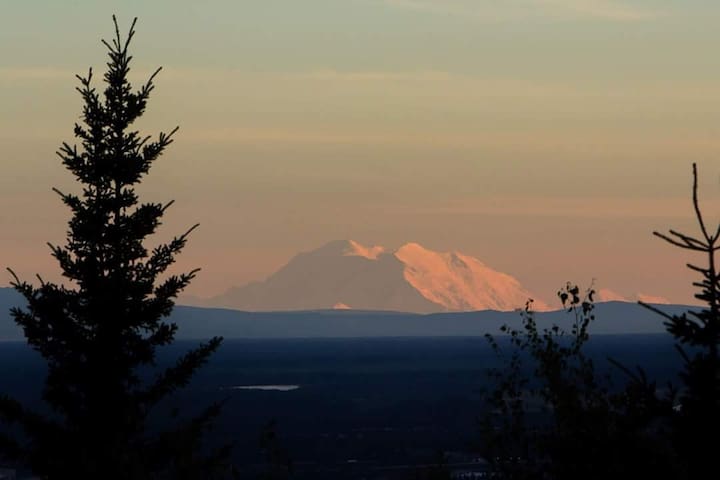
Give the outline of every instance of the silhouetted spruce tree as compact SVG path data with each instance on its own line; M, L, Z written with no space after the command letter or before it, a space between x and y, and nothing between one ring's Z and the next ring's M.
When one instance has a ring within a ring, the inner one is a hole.
M140 203L134 189L171 142L175 131L159 134L155 140L131 129L133 123L144 113L158 69L140 89L133 90L128 80L131 57L127 50L134 33L134 20L126 38L122 39L114 16L115 36L111 42L103 41L109 55L102 93L93 86L91 69L77 89L83 99L82 124L75 124L74 133L82 146L61 145L58 155L83 188L79 195L56 191L72 212L65 246L49 245L67 280L67 286L41 280L37 287L14 277L13 287L24 296L28 308L11 310L15 320L23 329L28 343L47 360L48 371L43 397L52 409L50 416L33 412L6 396L0 397L0 418L25 430L22 438L1 437L0 448L45 479L106 479L211 478L219 452L201 455L201 437L221 406L213 404L192 420L180 421L170 431L152 432L148 426L148 415L161 399L188 383L194 373L222 343L218 336L181 356L174 365L148 378L140 370L154 367L157 348L172 343L178 326L165 320L173 308L174 300L193 278L197 271L176 275L163 275L185 245L188 235L195 227L150 251L143 245L146 238L155 232L169 204Z
M704 304L703 308L691 310L681 315L670 315L651 305L643 305L665 317L667 330L677 340L676 347L684 362L684 369L681 374L682 388L674 419L674 444L687 469L689 478L705 478L706 472L717 470L717 436L720 431L720 275L716 254L720 249L720 223L713 230L709 229L701 212L698 196L698 181L697 166L693 163L693 182L692 199L696 220L700 230L699 239L671 229L667 235L656 231L654 234L673 245L699 253L705 258L705 267L687 264L691 270L700 274L701 280L692 284L701 290L694 296Z

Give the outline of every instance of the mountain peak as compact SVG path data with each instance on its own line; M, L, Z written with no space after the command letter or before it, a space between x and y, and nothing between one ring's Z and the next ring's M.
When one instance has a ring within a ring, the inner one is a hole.
M507 311L522 308L529 298L538 298L527 290L512 276L492 269L474 257L457 252L436 252L415 242L407 243L395 250L386 251L382 246L367 246L353 240L335 240L317 249L296 256L286 265L262 282L235 289L217 298L218 304L248 310L281 310L351 307L355 309L404 311L422 313L449 311L493 310ZM534 307L537 311L549 309L544 303L536 300Z
M354 256L363 257L372 260L376 260L378 256L386 250L381 246L373 246L371 247L365 246L358 242L353 240L336 240L328 243L317 249L310 252L310 254L324 256Z
M349 247L344 253L345 256L359 256L374 260L377 259L380 254L384 253L385 249L381 246L376 246L368 247L361 244L353 240L348 240Z
M416 243L412 242L404 245L397 250L394 255L405 266L403 274L406 281L426 298L450 311L487 310L511 310L521 307L528 299L536 297L522 287L514 277L491 269L477 259L457 252L438 252L427 249ZM550 309L544 302L536 300L534 306L537 311Z
M409 242L402 245L399 249L398 247L397 252L404 251L430 252L432 252L418 243L414 242Z
M650 304L670 304L669 300L661 296L653 295L642 293L638 293L629 297L606 288L601 288L596 291L595 302L609 302L613 301L622 302L629 302L633 303L638 301Z

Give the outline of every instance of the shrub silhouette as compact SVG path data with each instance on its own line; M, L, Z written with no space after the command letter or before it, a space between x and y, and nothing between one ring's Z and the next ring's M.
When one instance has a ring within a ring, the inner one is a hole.
M669 315L653 305L639 303L664 317L667 330L673 337L684 364L679 388L668 386L663 393L641 368L631 369L610 359L627 377L625 385L613 385L610 376L598 374L592 361L584 351L590 325L595 319L592 287L583 294L577 286L569 284L558 292L558 297L576 320L568 333L556 325L541 329L535 320L530 301L522 313L522 325L518 330L504 325L500 331L508 336L510 351L501 368L491 369L495 387L487 396L490 411L482 420L487 455L494 463L500 478L592 479L597 478L704 478L715 466L713 437L720 426L720 361L717 354L720 341L720 277L717 270L715 254L720 248L720 224L712 233L707 227L699 206L697 166L693 165L693 207L702 238L696 238L671 229L668 234L653 232L659 237L676 246L701 253L706 256L706 266L687 265L703 278L693 284L701 290L696 296L705 306L679 315ZM496 338L487 335L489 342L499 356L506 353Z
M594 319L593 289L581 294L579 287L568 283L558 294L574 320L569 332L556 325L541 329L536 321L529 301L522 313L522 326L517 330L504 325L500 330L509 336L509 345L502 344L492 336L487 336L493 350L504 359L503 367L490 370L494 387L486 396L490 410L481 423L485 444L485 453L494 465L500 478L600 479L605 478L643 478L649 474L657 478L677 478L677 465L667 447L657 435L657 430L664 425L656 423L656 418L665 418L672 409L670 398L657 398L655 384L647 379L641 369L637 374L626 369L632 377L622 389L614 386L609 375L598 374L593 361L583 350L589 338L588 330Z
M49 245L68 283L64 285L39 280L38 287L21 280L13 273L13 287L23 295L28 307L12 309L14 320L22 327L28 343L46 359L48 370L43 396L53 413L46 415L31 411L7 396L0 397L0 418L24 431L24 437L0 436L0 447L7 457L13 457L45 479L210 478L226 450L201 453L202 435L219 412L220 404L209 405L196 417L176 422L168 431L151 431L148 417L160 400L185 385L222 342L218 336L181 356L173 366L159 371L153 379L140 373L156 365L156 349L172 343L178 326L164 319L171 313L176 296L193 280L197 270L177 275L165 274L194 228L149 251L143 244L147 237L154 234L170 204L140 203L135 190L155 161L172 142L176 128L169 133L160 133L155 140L130 128L144 112L159 69L135 92L128 80L131 58L128 48L135 32L135 19L126 38L122 39L114 15L115 35L111 42L103 41L109 55L102 93L93 86L93 72L78 77L83 104L81 124L76 124L73 131L81 146L63 143L57 155L82 186L80 195L56 191L72 213L65 246Z

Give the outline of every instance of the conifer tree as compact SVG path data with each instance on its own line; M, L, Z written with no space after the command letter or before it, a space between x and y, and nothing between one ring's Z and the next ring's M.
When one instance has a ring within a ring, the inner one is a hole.
M698 181L697 166L693 163L693 180L692 199L696 221L700 231L700 237L695 237L671 229L667 234L657 232L653 233L672 245L698 253L705 258L705 266L698 266L688 263L688 268L701 275L701 280L692 284L701 290L694 296L704 304L702 308L694 309L680 315L670 315L651 305L643 305L664 317L667 330L676 339L676 347L684 362L684 368L681 374L682 389L674 420L674 444L686 466L689 478L703 478L706 472L716 469L716 443L714 439L720 427L720 275L717 254L720 250L720 223L713 229L708 227L700 208L698 193Z
M195 418L175 424L170 431L152 431L148 425L151 412L158 402L185 385L222 342L218 336L181 356L174 365L148 377L143 372L156 366L156 350L173 342L177 326L167 320L178 294L189 284L198 270L172 276L166 273L194 228L150 250L143 243L156 231L170 203L140 203L135 190L154 162L172 142L176 129L153 138L133 130L132 125L144 112L159 69L136 91L128 80L131 58L128 49L135 32L135 20L124 40L114 16L115 35L111 42L103 41L109 55L102 92L94 86L92 68L86 76L77 76L83 105L80 125L76 124L73 131L81 146L63 143L57 154L82 187L81 194L57 192L71 213L65 246L50 245L52 255L58 262L67 284L50 283L38 278L38 286L19 279L13 272L13 287L24 297L28 307L11 310L16 323L22 327L28 343L47 361L47 376L42 397L52 410L46 415L31 411L7 396L0 397L0 419L23 430L23 436L0 435L0 451L32 469L36 475L49 479L99 479L210 478L216 452L203 457L200 449L202 434L219 412L219 404L211 405Z

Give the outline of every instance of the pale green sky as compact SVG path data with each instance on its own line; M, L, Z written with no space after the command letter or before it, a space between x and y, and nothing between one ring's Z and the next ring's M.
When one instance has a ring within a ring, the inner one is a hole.
M0 262L26 275L56 273L44 242L62 240L68 216L49 187L74 188L53 152L70 134L81 107L73 76L92 66L101 71L105 60L100 38L112 36L112 12L125 27L138 15L134 70L138 82L157 65L165 66L141 127L149 133L181 125L176 142L159 162L143 188L148 200L177 199L160 236L166 238L198 220L201 224L179 264L204 268L189 293L210 295L271 273L293 254L342 237L393 248L411 240L437 250L460 250L519 278L529 288L548 300L567 279L588 283L594 276L600 285L628 295L639 292L664 296L678 302L691 301L690 275L683 270L685 255L652 238L651 230L689 226L690 162L699 162L708 211L720 216L720 62L718 58L720 2L704 0L333 0L140 1L3 0L0 21L0 199Z

